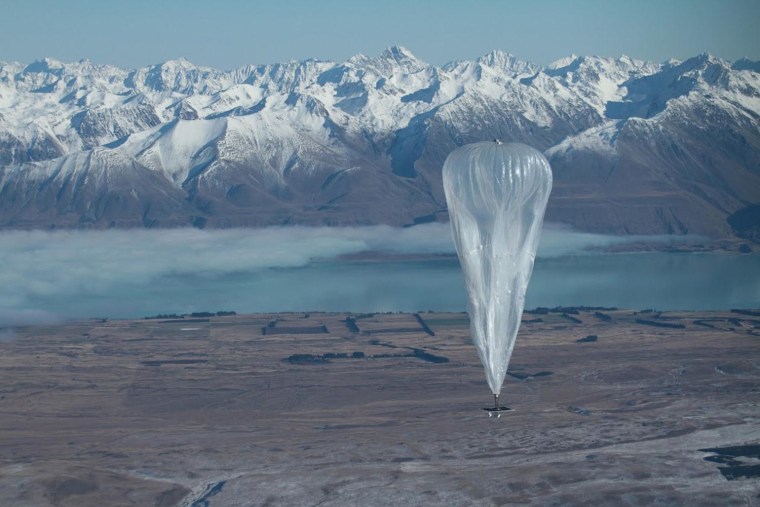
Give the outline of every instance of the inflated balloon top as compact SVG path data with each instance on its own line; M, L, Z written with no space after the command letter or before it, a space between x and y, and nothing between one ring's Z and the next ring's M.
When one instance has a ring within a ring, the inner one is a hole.
M465 145L451 152L443 165L443 182L455 244L462 268L468 295L472 338L485 369L487 381L497 401L514 346L524 307L526 291L532 271L546 206L552 185L552 174L548 161L538 150L523 144L494 141Z

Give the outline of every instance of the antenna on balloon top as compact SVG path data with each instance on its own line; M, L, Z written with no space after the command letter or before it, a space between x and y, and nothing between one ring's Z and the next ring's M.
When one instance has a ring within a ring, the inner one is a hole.
M488 142L469 144L456 149L447 158L442 169L443 183L455 245L461 264L469 299L470 334L485 369L486 379L494 397L494 406L486 409L491 417L512 409L500 404L499 397L520 326L528 283L532 272L546 206L552 186L552 173L548 162L541 152L531 147L516 143L505 144L495 138L496 147ZM509 262L505 261L504 251L509 252Z

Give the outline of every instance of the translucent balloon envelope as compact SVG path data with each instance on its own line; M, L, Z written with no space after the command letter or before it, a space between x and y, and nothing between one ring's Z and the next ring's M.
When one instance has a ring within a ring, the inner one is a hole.
M525 296L532 270L546 206L552 185L552 173L548 162L541 152L529 146L515 143L504 144L497 141L469 144L451 152L443 165L443 182L454 240L462 268L469 300L470 330L472 338L485 369L487 381L497 401L515 343L524 307Z

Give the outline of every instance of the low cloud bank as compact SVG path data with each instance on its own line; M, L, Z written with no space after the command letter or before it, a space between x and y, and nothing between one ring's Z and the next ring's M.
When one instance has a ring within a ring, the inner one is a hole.
M57 319L56 303L64 304L69 297L95 301L105 295L111 296L129 287L133 294L172 279L190 276L197 280L230 277L270 269L303 267L315 260L330 260L341 256L375 250L390 254L454 254L449 224L425 224L403 229L381 226L350 228L307 227L212 230L183 229L163 230L50 231L0 231L0 327L53 323ZM578 233L547 225L543 234L538 257L553 257L583 253L590 249L643 239Z
M689 235L683 236L661 235L637 235L617 236L580 232L574 231L564 226L556 224L544 224L537 256L544 258L559 257L571 255L582 255L599 253L606 248L634 243L659 244L694 243L705 240L700 236Z

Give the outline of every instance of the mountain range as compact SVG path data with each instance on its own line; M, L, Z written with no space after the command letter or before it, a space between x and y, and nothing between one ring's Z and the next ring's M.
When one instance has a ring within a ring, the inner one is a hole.
M342 63L312 60L243 67L225 72L178 59L134 70L84 61L66 64L48 58L30 64L0 63L0 228L225 227L297 224L322 225L412 224L447 219L441 180L442 162L453 149L465 143L494 139L527 143L545 152L553 169L554 185L546 219L586 231L619 234L700 234L716 237L757 234L758 220L731 217L757 217L760 203L760 62L744 59L730 63L708 54L660 63L574 55L542 67L497 50L473 61L456 61L440 67L425 63L403 47L391 47L375 58L359 54Z

